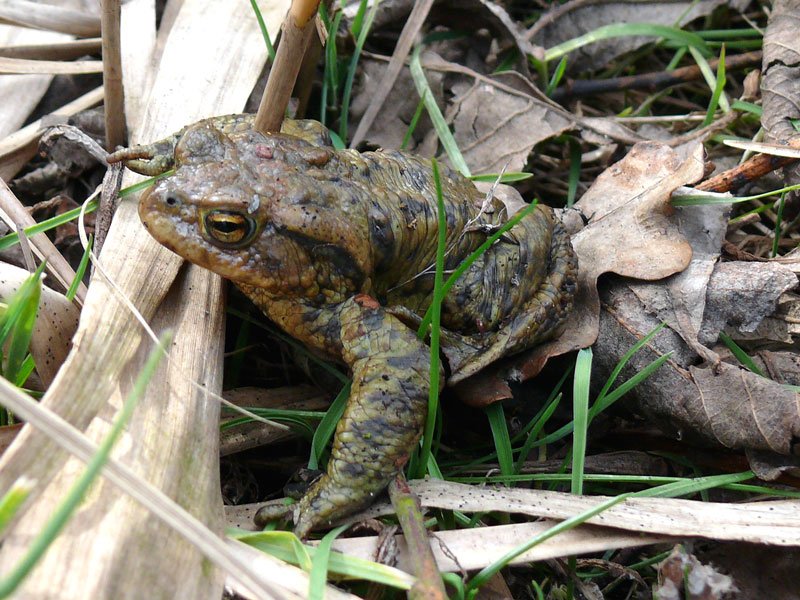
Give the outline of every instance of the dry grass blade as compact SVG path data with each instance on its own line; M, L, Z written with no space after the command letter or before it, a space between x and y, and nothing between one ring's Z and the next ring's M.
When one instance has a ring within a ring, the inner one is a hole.
M738 140L727 139L722 142L728 146L735 148L752 152L758 152L774 156L778 156L787 158L800 159L800 149L789 146L784 146L780 145Z
M81 37L98 37L100 33L100 22L97 17L83 12L42 3L22 0L5 0L0 6L0 22L9 24L70 34Z
M280 591L276 585L249 571L241 571L224 541L211 532L198 520L171 500L161 491L143 479L132 470L110 457L103 468L103 476L145 506L162 508L159 514L165 522L173 527L180 524L187 533L187 540L200 547L217 562L231 570L251 589L260 591L260 597L273 598L272 594ZM90 461L99 448L89 439L63 420L43 408L4 379L0 377L0 398L3 404L42 431L46 431L51 438L59 440L59 445L85 463ZM67 597L62 587L59 597ZM129 588L135 594L136 588Z
M480 569L490 564L497 558L552 527L556 522L547 520L537 522L459 530L435 532L431 545L439 570L449 572ZM512 560L510 564L523 564L560 557L673 541L670 536L633 533L611 528L582 525L543 542ZM377 536L336 540L333 546L335 550L369 560L375 553L380 540ZM398 535L398 568L410 572L413 557Z
M75 278L75 272L45 233L33 234L29 239L39 259L47 261L47 271L52 274L65 290L69 289L72 282ZM16 230L34 225L36 222L30 214L11 191L4 181L0 180L0 209L4 214L0 214L0 216L12 230ZM85 301L87 290L86 286L80 283L76 297L80 305Z
M103 249L102 263L118 286L157 330L170 326L176 332L169 365L161 368L140 404L123 443L126 463L215 529L221 527L218 473L218 403L193 385L200 380L213 393L221 387L223 320L220 279L199 268L181 269L181 260L154 242L140 224L134 202L121 204ZM209 568L202 555L184 542L181 535L165 529L140 506L104 482L96 488L79 524L70 523L26 584L25 593L36 597L58 588L62 597L107 597L114 590L142 590L141 573L149 574L148 594L163 597L219 598L222 584L221 572ZM241 110L265 60L261 36L248 4L232 5L211 0L186 0L169 34L142 123L131 131L137 140L154 140L204 116ZM83 430L101 410L113 410L128 388L148 351L139 325L103 278L96 275L89 290L74 348L42 402ZM41 482L32 507L5 542L0 558L5 565L39 526L70 479L71 463L63 468L66 458L44 435L27 427L2 458L0 488L7 487L23 471ZM188 57L197 65L215 64L215 72L227 80L210 83L207 69L186 69ZM101 437L107 421L98 417L88 432L93 438ZM273 2L265 12L271 16L282 14L286 7ZM151 49L139 46L138 59L148 62Z
M70 60L91 54L100 53L101 43L99 38L84 39L44 44L33 44L6 46L0 47L0 57L35 60Z
M589 523L643 533L687 537L701 537L787 546L800 545L800 502L794 500L757 502L744 504L704 502L669 498L631 498L590 519ZM412 489L419 497L423 506L468 512L500 511L554 519L566 519L598 505L605 497L576 496L564 493L535 490L476 487L436 480L408 482ZM384 504L383 511L390 512L390 508Z
M36 60L32 60L17 58L8 58L0 57L0 74L85 74L102 72L103 68L103 61L77 61L69 62Z
M40 136L43 128L42 119L39 119L0 140L0 179L10 179L36 152L36 142ZM69 116L98 104L103 101L103 88L96 88L77 99L65 105L58 110L56 114Z

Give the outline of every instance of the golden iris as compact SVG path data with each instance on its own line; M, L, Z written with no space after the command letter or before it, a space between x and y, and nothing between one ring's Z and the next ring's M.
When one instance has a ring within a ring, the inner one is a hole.
M206 214L204 220L206 230L210 238L214 241L225 246L240 246L249 242L256 230L256 225L253 219L233 211L221 210L213 210Z

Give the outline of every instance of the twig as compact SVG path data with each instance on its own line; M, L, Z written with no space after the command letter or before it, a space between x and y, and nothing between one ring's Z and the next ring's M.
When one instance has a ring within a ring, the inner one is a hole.
M268 81L257 112L254 125L257 130L263 132L279 131L307 46L315 30L315 17L320 0L293 0L290 9L282 26L282 35Z
M351 147L355 147L363 140L394 84L407 58L414 41L432 6L434 0L423 0L414 3L414 7L407 20L382 79L359 124L351 143Z
M570 99L625 90L641 89L654 91L675 85L695 81L701 79L702 74L699 66L693 65L672 70L599 80L579 80L573 81L555 90L552 96L553 100L560 102ZM725 62L725 67L727 71L745 68L760 64L762 59L762 52L758 50L728 57ZM716 70L719 63L719 58L708 62L711 69Z
M121 13L120 0L102 0L101 7L102 48L103 64L103 84L105 92L105 109L104 113L106 134L106 148L111 151L124 144L125 134L125 123L124 96L122 82L121 50L120 39L120 17Z
M415 495L411 491L403 475L399 474L390 484L389 489L390 498L402 529L408 548L408 552L412 574L418 578L418 583L408 592L408 597L413 600L425 599L430 600L440 599L445 600L447 597L439 571L429 543L419 502Z
M799 161L795 158L778 156L767 154L756 154L743 163L714 176L696 185L694 189L710 192L726 192L737 189L760 178L768 173ZM800 148L800 137L788 141L788 148Z

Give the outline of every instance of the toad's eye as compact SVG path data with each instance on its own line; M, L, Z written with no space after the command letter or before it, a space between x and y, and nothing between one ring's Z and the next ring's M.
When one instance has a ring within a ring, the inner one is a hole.
M256 224L253 219L232 211L220 210L213 210L206 214L204 221L206 230L212 240L224 246L234 247L246 245L252 238L256 230Z

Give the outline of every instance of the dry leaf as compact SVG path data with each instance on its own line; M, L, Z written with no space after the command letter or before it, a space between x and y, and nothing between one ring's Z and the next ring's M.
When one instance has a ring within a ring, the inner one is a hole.
M715 570L712 566L701 564L694 555L688 553L683 546L677 545L666 559L658 565L658 584L653 591L654 596L662 600L719 600L736 589L731 578Z
M451 88L455 95L447 112L448 120L452 122L454 137L470 169L476 172L522 171L534 146L545 139L558 135L574 126L574 118L562 109L527 92L508 85L507 81L479 79L462 76Z
M671 352L670 359L629 394L626 401L628 408L675 436L737 449L752 448L788 455L800 430L797 393L773 381L758 376L739 367L723 363L704 369L697 367L698 355L670 324L633 356L620 375L620 381L630 378L659 357ZM599 382L604 381L624 353L661 322L625 282L618 281L604 289L599 336L594 348L594 374Z
M762 124L772 140L784 142L798 135L797 131L792 124L793 120L800 118L800 38L797 34L800 24L797 2L790 0L775 0L764 38L762 93L763 103Z
M643 143L636 145L625 158L602 173L576 206L588 221L588 225L573 236L573 244L579 260L579 274L575 308L559 338L504 361L457 386L457 393L468 403L481 406L505 397L501 391L507 379L526 380L536 375L550 357L592 345L597 337L600 305L597 289L597 279L601 274L611 272L640 280L657 280L681 271L689 264L692 254L691 246L678 229L676 218L670 217L669 197L676 188L697 181L703 174L702 148L698 145L688 160L681 161L673 150L663 144ZM483 398L469 391L474 385L476 389L495 391Z

